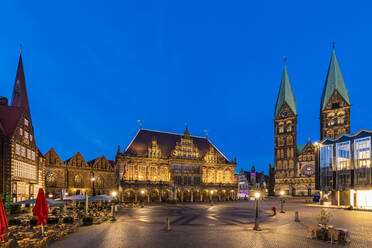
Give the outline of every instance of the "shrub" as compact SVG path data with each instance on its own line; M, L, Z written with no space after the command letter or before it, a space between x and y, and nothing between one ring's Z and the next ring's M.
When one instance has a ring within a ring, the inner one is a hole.
M10 219L8 222L9 226L20 225L21 224L21 220L19 219Z
M59 219L57 218L47 218L47 224L58 224L59 223Z
M73 217L64 217L63 219L63 223L70 224L72 224L74 221Z
M30 223L30 226L36 226L37 225L37 221L36 218L32 218L34 219L31 219L29 223Z
M21 205L9 205L10 213L11 214L17 214L21 212Z
M86 225L92 225L93 223L93 217L89 216L85 217L83 219L83 224Z

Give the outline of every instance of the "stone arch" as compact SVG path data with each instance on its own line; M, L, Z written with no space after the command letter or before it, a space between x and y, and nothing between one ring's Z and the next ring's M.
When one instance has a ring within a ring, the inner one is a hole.
M191 190L189 189L185 189L183 192L183 201L186 202L190 202L191 200Z
M160 201L160 191L158 189L154 188L150 190L150 198L151 202L155 202Z
M169 189L164 189L162 192L162 201L166 201L170 200L171 192Z
M123 195L124 201L133 202L136 200L136 191L134 189L130 188L125 190L124 191Z

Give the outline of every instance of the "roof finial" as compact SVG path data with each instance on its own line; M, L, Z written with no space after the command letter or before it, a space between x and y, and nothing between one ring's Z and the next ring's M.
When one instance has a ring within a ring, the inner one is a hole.
M332 48L335 49L335 40L333 40L332 43Z
M285 56L283 57L284 65L288 64L287 63L287 56Z
M137 121L140 125L140 130L142 130L142 124L143 120L137 120Z
M21 41L19 45L20 49L19 51L21 55L22 51L22 50L24 47Z
M204 132L206 136L207 140L208 138L208 130L206 129L205 128Z

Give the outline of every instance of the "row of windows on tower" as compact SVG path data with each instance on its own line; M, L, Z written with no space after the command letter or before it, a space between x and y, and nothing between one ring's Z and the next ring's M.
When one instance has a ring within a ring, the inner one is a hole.
M293 138L292 136L288 136L285 138L286 137L281 137L277 138L278 140L277 139L278 143L278 146L285 146L285 144L289 145L293 145Z
M277 150L277 159L289 158L293 158L294 156L294 150L293 148L289 148L285 151L284 149Z
M342 117L333 118L329 120L328 119L327 126L333 126L337 124L337 125L341 125L345 124L345 118L344 116L340 116Z
M286 132L288 132L286 133L292 132L292 125L290 125L286 127L283 125L281 126L279 126L278 131L279 134Z

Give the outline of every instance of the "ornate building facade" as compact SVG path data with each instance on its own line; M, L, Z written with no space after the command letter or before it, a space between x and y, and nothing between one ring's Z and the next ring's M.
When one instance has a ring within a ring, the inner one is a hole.
M274 120L275 142L274 146L275 158L274 170L275 172L275 193L283 191L288 195L310 195L315 192L315 175L317 166L316 161L316 155L319 151L319 144L309 142L304 145L297 145L297 107L286 65L285 64L277 101L275 108ZM333 49L326 79L321 98L320 111L320 138L321 140L327 137L334 138L341 134L350 132L350 102L348 94L335 53Z
M112 192L117 190L116 184L114 164L113 161L108 161L104 155L88 162L83 157L79 151L72 157L65 161L62 160L52 147L45 155L45 182L46 194L54 198L65 197L63 196L81 194L86 192L90 195L111 194Z
M197 201L224 200L235 199L237 190L237 185L234 178L234 174L236 167L236 161L230 161L212 144L208 138L191 136L187 127L183 135L142 129L140 129L136 136L124 152L120 152L120 147L116 157L116 162L118 165L120 184L119 194L123 201L166 201L170 200L187 201L193 202Z
M6 200L15 202L36 197L39 188L44 187L44 172L43 165L44 161L42 155L37 147L34 135L34 131L28 99L22 59L22 56L20 55L11 103L9 106L7 98L3 97L0 98L0 161L1 165L0 188L1 193L6 195Z

